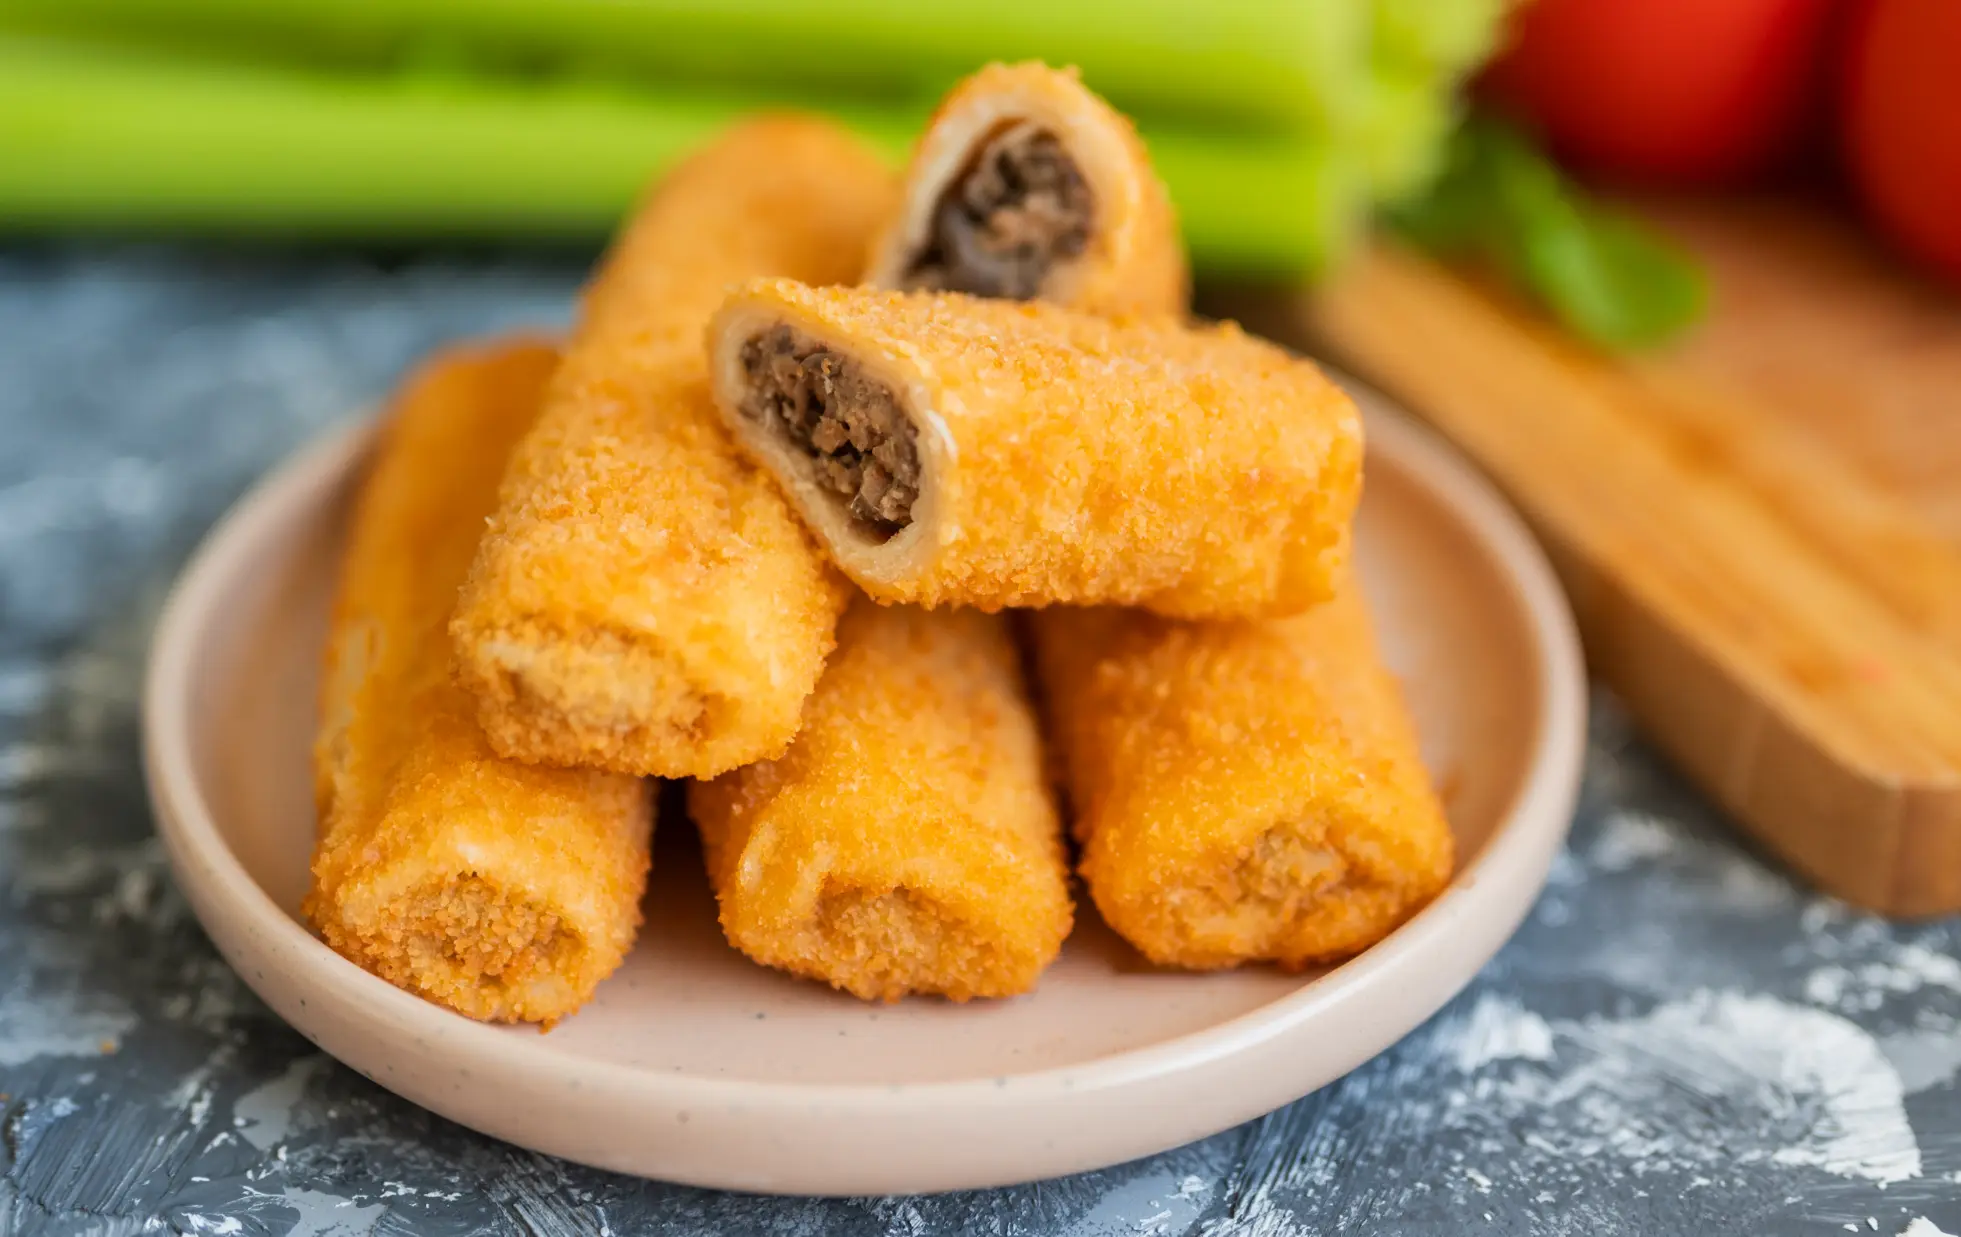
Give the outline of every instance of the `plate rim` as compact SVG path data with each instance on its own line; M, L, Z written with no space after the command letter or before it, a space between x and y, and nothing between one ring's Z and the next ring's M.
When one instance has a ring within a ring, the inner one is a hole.
M204 632L228 582L270 532L303 515L361 461L380 423L365 413L322 434L267 471L206 533L169 592L150 641L141 709L145 779L165 853L198 918L246 983L305 1035L265 992L266 983L233 960L227 942L233 929L254 934L268 950L317 967L307 982L324 987L362 1023L436 1033L493 1067L556 1074L631 1092L663 1107L717 1105L754 1109L817 1105L871 1116L929 1105L973 1109L1016 1104L1061 1087L1077 1095L1177 1075L1267 1043L1434 948L1434 942L1498 895L1479 893L1485 885L1530 886L1500 917L1509 922L1475 967L1441 985L1424 1012L1363 1061L1407 1035L1468 984L1514 933L1536 900L1576 807L1584 756L1587 704L1584 665L1571 609L1542 550L1496 489L1447 443L1366 385L1330 371L1365 409L1369 450L1382 449L1490 555L1530 636L1540 671L1527 774L1483 850L1430 905L1369 950L1284 996L1201 1029L1083 1061L994 1076L895 1084L816 1082L677 1074L555 1050L547 1037L515 1037L504 1027L478 1023L389 984L336 954L269 896L226 843L194 769L192 713ZM1276 1094L1273 1107L1298 1097Z

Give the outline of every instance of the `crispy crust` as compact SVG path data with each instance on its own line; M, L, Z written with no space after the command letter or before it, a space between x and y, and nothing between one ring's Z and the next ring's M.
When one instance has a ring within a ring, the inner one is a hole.
M582 318L536 427L517 452L452 626L461 679L479 701L479 719L497 750L514 758L664 776L708 776L782 751L823 665L846 594L771 481L739 456L719 424L705 382L700 330L729 284L752 276L786 273L818 283L856 278L868 239L893 208L895 180L875 156L842 131L816 120L777 118L741 125L673 171L619 236L587 296Z
M1353 402L1312 365L1228 325L1192 329L1165 319L1108 320L1040 304L981 300L960 295L808 287L785 279L748 283L718 311L710 326L711 376L724 421L748 451L775 475L845 573L879 601L995 608L1063 603L1124 603L1183 618L1293 613L1325 599L1347 555L1349 523L1360 491L1361 429ZM886 540L868 537L835 496L814 485L803 457L741 411L747 378L739 356L745 339L784 323L892 385L915 422L924 472L911 526Z
M960 1001L1025 992L1058 951L1073 921L1060 826L1043 770L1037 731L1004 621L970 611L940 612L880 607L860 597L841 622L837 650L787 755L690 786L690 798L728 939L756 961L827 982L867 1000L934 992Z
M321 829L304 913L334 950L399 986L478 1019L551 1021L573 1012L622 960L637 930L653 809L644 783L616 774L528 767L496 756L474 721L475 704L452 681L446 625L511 449L532 422L557 354L543 342L519 341L445 354L425 364L398 396L356 509L330 631L315 766Z
M1179 623L1134 613L1053 608L1030 616L1029 629L1039 653L1037 677L1050 712L1055 762L1069 787L1086 847L1083 874L1106 920L1161 963L1209 968L1269 957L1295 966L1356 951L1377 939L1441 887L1451 870L1451 839L1421 766L1397 688L1378 662L1360 595L1350 595L1304 617L1240 623ZM948 179L995 128L995 118L1042 118L1024 99L1039 90L1068 101L1065 146L1081 167L1095 168L1100 202L1166 200L1130 128L1072 80L1036 67L993 67L955 89L916 154L899 223L886 233L873 261L872 282L896 287L917 250ZM1167 210L1102 212L1080 269L1041 288L1041 298L1088 312L1175 315L1184 309L1183 256ZM1112 193L1110 183L1145 187Z
M1121 610L1053 611L1033 628L1052 740L1058 746L1083 851L1082 871L1097 907L1115 929L1155 962L1204 969L1268 959L1294 968L1352 955L1380 939L1436 894L1451 874L1453 838L1423 767L1399 688L1380 662L1360 591L1350 586L1331 602L1297 618L1248 623L1182 624Z
M1088 182L1096 204L1088 250L1078 258L1058 266L1041 285L1040 299L1104 314L1181 312L1188 295L1188 272L1173 210L1133 125L1082 84L1077 73L1031 62L1013 65L991 64L960 83L940 104L916 146L906 178L903 205L873 247L865 282L876 287L899 288L929 238L936 209L947 189L994 134L1015 122L1030 121L1055 135Z

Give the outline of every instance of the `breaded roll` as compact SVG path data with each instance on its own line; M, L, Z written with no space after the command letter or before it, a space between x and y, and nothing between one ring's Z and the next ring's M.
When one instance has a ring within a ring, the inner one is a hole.
M1451 876L1453 839L1423 767L1398 686L1380 662L1360 590L1350 585L1331 602L1296 618L1245 623L1180 624L1133 611L1090 609L1047 612L1036 643L1047 707L1083 850L1082 871L1095 903L1110 925L1156 963L1213 969L1259 959L1296 967L1349 956L1383 937L1440 890Z
M1187 624L1114 611L1056 607L1030 615L1028 629L1039 652L1037 677L1060 749L1056 762L1071 793L1088 850L1083 874L1106 919L1159 962L1208 967L1264 957L1298 964L1362 948L1439 889L1450 873L1450 838L1428 788L1395 687L1376 660L1360 595L1341 598L1309 617ZM1020 299L1035 297L1081 310L1171 315L1184 311L1183 258L1174 235L1124 215L1084 210L1047 278L956 282L911 269L932 247L888 233L872 274L882 286L952 286ZM957 202L944 186L950 168L969 168L983 186L992 167L1010 184L1038 183L1010 160L986 125L959 118L977 112L1022 118L1029 109L1015 102L1053 73L989 69L957 89L915 159L901 212L915 239ZM1364 826L1330 830L1391 863L1370 892L1335 893L1328 865L1302 859L1315 848L1311 797L1317 787L1389 833L1407 827L1406 845L1370 850ZM1162 201L1154 174L1119 117L1076 108L1062 152L1131 150L1122 178L1149 186L1136 195ZM1039 220L1057 217L1051 200L1030 192ZM1347 748L1326 739L1346 714ZM1284 737L1319 728L1319 748ZM1374 791L1362 787L1380 769L1388 771ZM1007 213L1000 233L1021 221ZM1408 804L1397 825L1395 800ZM1346 659L1317 669L1321 657Z
M1075 71L1028 63L988 66L962 82L943 100L916 147L905 182L904 204L875 246L866 282L878 287L953 291L1018 300L1041 299L1103 314L1181 312L1187 297L1187 272L1173 211L1132 124L1084 86Z
M594 283L538 423L515 457L453 624L461 679L478 700L479 718L497 751L518 759L668 776L707 776L783 751L824 662L846 594L774 484L737 453L715 414L706 383L701 331L731 282L777 273L817 283L858 278L869 240L895 204L895 178L871 152L829 123L784 117L743 124L680 166L659 186L617 239Z
M474 702L453 682L447 626L511 450L533 422L556 353L545 343L517 341L448 353L424 365L396 398L355 510L330 630L314 764L321 826L304 913L331 947L391 983L477 1019L552 1021L573 1012L621 961L634 938L648 868L652 805L647 785L631 776L527 766L494 754L476 723Z
M1313 366L1230 325L1192 329L1168 320L1109 320L1037 303L1018 304L954 294L811 288L786 279L749 283L718 311L710 327L711 377L724 422L775 476L847 575L879 601L1000 608L1058 603L1127 603L1186 617L1294 613L1326 598L1347 554L1349 524L1359 491L1362 434L1354 404Z
M802 730L785 756L691 785L690 798L727 939L756 961L829 983L864 999L894 1000L908 993L937 993L958 1001L1026 992L1058 951L1073 921L1059 821L1043 769L1038 736L1005 620L979 613L882 607L860 597L845 614L830 667L806 708Z

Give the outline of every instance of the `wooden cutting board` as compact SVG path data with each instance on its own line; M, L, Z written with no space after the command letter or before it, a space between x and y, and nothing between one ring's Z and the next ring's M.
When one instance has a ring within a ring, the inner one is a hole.
M1543 538L1570 592L1594 671L1624 698L1651 737L1769 848L1829 892L1886 914L1927 915L1961 910L1961 297L1916 280L1844 224L1801 203L1736 201L1642 208L1701 257L1712 276L1712 313L1685 341L1661 353L1617 360L1579 345L1501 291L1385 244L1365 254L1311 298L1275 297L1244 306L1249 323L1346 364L1431 420L1503 485Z

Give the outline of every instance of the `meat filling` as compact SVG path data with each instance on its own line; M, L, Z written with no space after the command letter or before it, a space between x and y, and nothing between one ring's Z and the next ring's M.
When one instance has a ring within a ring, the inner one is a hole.
M1095 203L1084 176L1054 134L1024 120L997 130L948 188L936 207L930 237L906 276L909 287L963 292L986 297L1028 300L1036 296L1054 265L1080 256L1088 245Z
M851 514L878 535L888 537L908 526L919 491L920 465L914 427L891 388L864 375L856 364L782 325L746 340L740 353L749 392L741 410L803 453L811 461L811 475L824 488L848 500Z

